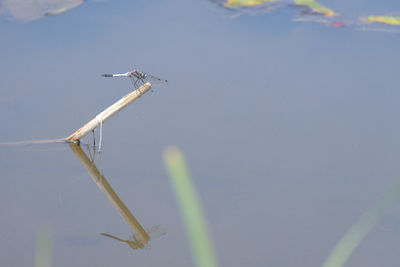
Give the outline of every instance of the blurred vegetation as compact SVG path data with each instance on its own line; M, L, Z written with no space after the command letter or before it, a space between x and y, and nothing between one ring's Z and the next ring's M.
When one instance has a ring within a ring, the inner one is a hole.
M164 161L169 174L170 179L182 216L191 247L192 254L197 267L216 267L217 263L212 246L207 228L206 222L200 202L196 194L195 188L192 182L183 156L180 150L175 147L168 147L164 153Z

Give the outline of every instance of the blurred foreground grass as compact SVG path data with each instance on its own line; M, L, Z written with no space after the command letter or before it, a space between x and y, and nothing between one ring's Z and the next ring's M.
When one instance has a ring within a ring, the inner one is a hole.
M365 212L350 228L344 235L330 254L323 265L323 267L344 267L347 261L359 245L380 219L400 201L400 181L394 185Z
M52 265L52 259L53 241L53 237L52 233L49 228L43 227L44 228L40 228L37 232L36 243L35 263L34 267L51 267Z
M194 186L190 178L188 170L186 166L184 158L180 150L176 147L168 147L164 152L164 161L169 174L170 179L183 219L186 231L190 242L192 254L197 267L216 267L217 263L212 246L209 235L203 211L195 190Z

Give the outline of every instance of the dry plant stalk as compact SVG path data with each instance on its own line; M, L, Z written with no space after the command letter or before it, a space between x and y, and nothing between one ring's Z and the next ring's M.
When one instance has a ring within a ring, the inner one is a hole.
M149 235L143 228L116 193L106 179L97 168L95 164L89 159L83 150L79 145L75 144L69 144L72 151L98 186L103 192L114 207L128 224L142 243L147 244L150 239Z
M126 95L117 102L112 105L102 112L100 113L94 118L69 136L64 139L65 141L74 143L78 143L80 139L93 130L98 126L102 124L109 118L113 116L132 102L139 98L151 89L151 84L148 82L142 86Z

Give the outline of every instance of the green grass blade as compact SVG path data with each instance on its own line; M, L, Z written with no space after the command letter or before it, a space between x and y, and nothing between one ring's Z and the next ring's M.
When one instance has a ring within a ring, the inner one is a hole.
M346 262L353 252L382 216L386 214L394 205L400 201L400 182L398 182L381 198L375 202L373 206L354 223L351 227L345 234L336 246L327 259L323 265L323 267L342 267Z
M51 261L52 261L53 240L51 231L49 229L45 228L44 229L40 229L37 233L36 248L35 263L34 267L51 267L52 265Z
M187 234L190 242L192 254L197 267L216 267L217 265L213 249L210 240L202 208L196 194L194 186L190 178L188 170L186 166L184 158L180 150L175 147L168 147L164 153L164 159L169 175L172 186L182 215Z

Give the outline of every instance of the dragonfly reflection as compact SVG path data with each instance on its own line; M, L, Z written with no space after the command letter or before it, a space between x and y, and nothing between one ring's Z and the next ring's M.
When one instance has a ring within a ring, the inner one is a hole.
M131 235L129 239L127 240L122 239L112 235L105 233L101 233L101 235L126 243L130 248L135 249L150 249L151 247L149 243L144 243L140 238L136 236L136 234ZM146 229L146 231L150 238L150 240L160 237L166 234L166 230L165 229L160 227L160 225L156 225L148 229Z
M138 88L142 85L147 82L149 82L153 84L164 84L168 82L168 80L156 77L150 74L137 70L134 70L129 72L118 74L102 74L103 77L129 77L133 83L135 88L137 89Z
M106 179L97 168L93 160L90 159L78 144L69 144L72 151L84 167L88 173L110 202L134 232L130 239L126 240L104 233L102 235L127 243L132 249L143 249L150 248L149 240L166 234L166 230L162 228L158 225L146 230L141 225L122 201L118 195L113 189Z

